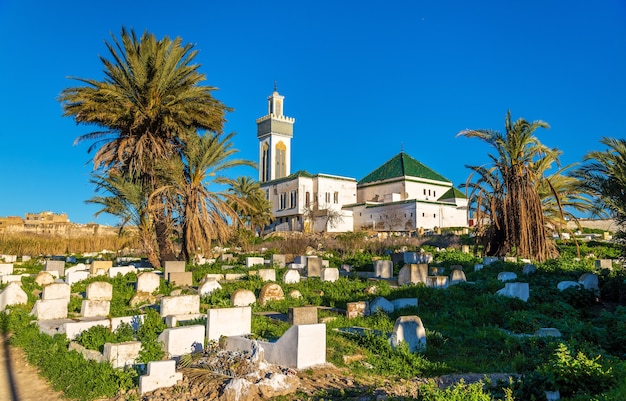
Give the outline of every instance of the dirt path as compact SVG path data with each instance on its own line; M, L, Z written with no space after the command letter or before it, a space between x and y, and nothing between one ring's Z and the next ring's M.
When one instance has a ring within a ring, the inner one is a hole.
M21 348L13 347L9 346L4 335L0 334L0 401L63 401L62 394L53 390L49 383L39 376L38 370L27 363L24 353Z

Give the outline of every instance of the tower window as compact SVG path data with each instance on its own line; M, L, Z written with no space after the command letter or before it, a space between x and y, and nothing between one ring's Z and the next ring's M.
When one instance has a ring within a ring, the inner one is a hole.
M335 191L337 192L334 192L334 203L337 204L339 203L339 192Z

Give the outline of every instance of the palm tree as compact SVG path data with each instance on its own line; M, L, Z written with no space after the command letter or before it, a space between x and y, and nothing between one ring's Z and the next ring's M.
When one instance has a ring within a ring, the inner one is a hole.
M247 206L242 208L237 205L233 205L243 223L252 231L256 233L258 231L262 236L264 227L272 221L273 217L271 210L271 205L264 192L260 187L259 183L250 177L243 176L237 178L233 185L229 190L239 198L245 199Z
M486 249L487 254L502 256L512 253L525 258L533 258L541 261L557 255L555 244L548 239L542 201L538 189L539 183L545 178L543 174L547 166L553 163L558 163L559 150L546 147L533 134L539 128L549 128L548 124L542 121L529 122L523 119L512 122L509 110L505 119L505 133L489 130L463 130L457 136L475 137L485 141L495 149L497 153L488 155L494 164L491 169L469 166L474 172L479 172L480 178L474 185L473 191L481 198L481 210L488 212L491 220L490 231L485 232L489 245Z
M98 126L98 130L78 137L74 142L94 141L87 151L95 153L93 157L94 169L105 171L114 168L130 180L139 179L148 190L153 190L160 186L155 173L155 163L159 160L180 157L189 132L200 130L221 133L228 108L212 96L215 87L199 85L205 79L205 75L198 72L199 65L193 63L197 52L190 43L183 46L181 38L157 40L154 35L146 32L139 38L134 32L122 28L120 41L114 37L112 43L105 42L112 59L100 58L104 66L105 80L74 78L85 85L63 89L59 98L63 105L64 116L73 118L78 123ZM173 251L169 237L172 224L168 206L152 210L154 223L162 259L168 257Z
M120 233L127 224L131 224L136 227L140 243L147 255L149 261L155 269L160 267L160 261L156 249L156 239L154 235L153 221L149 212L151 198L140 181L131 181L124 176L111 170L108 175L92 174L91 182L96 185L96 192L105 191L107 196L95 196L85 202L103 206L96 214L107 213L120 218Z
M590 151L584 157L584 164L571 174L579 180L579 189L591 196L595 205L594 214L604 216L609 215L614 218L620 228L616 236L622 244L626 243L626 232L624 228L626 224L626 139L619 139L604 137L599 141L608 148L603 151ZM623 248L622 254L626 256L626 247Z
M213 240L224 244L232 232L231 226L239 220L236 209L248 207L245 200L227 191L210 191L208 186L212 184L229 187L235 181L223 175L229 169L239 166L256 166L253 162L229 158L239 151L232 148L230 141L235 134L229 134L222 138L216 134L208 133L204 135L189 134L183 150L183 159L175 158L159 164L159 171L164 185L155 191L154 196L163 196L174 200L181 230L182 240L181 258L187 260L196 255L198 251L207 250Z

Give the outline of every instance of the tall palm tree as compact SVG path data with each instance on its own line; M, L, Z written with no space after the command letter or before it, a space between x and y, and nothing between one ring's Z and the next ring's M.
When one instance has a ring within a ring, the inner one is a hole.
M140 179L146 188L153 190L160 186L155 173L155 164L158 160L179 157L186 141L186 133L200 129L218 133L222 132L226 112L231 110L212 96L215 87L200 85L206 76L198 71L199 65L193 63L197 52L191 44L183 44L181 38L171 39L167 36L160 40L146 31L140 38L132 31L122 28L120 40L114 37L111 43L105 42L111 58L100 57L104 67L105 78L101 81L93 79L74 78L85 86L70 87L62 91L59 98L63 105L64 116L71 117L78 123L98 126L97 130L76 138L75 143L94 141L87 151L95 153L93 157L94 169L106 171L112 168L129 176L131 180ZM167 213L169 207L154 209L160 213L153 216L162 258L166 258L173 250L169 238L171 225L171 215Z
M156 248L156 239L154 235L153 223L149 211L151 198L140 181L130 181L125 176L110 170L109 175L92 174L91 182L96 185L96 192L105 191L108 195L100 196L95 196L85 202L103 206L96 214L107 213L120 218L120 231L128 224L132 224L137 230L140 243L147 255L149 261L155 269L160 267L160 262Z
M501 256L511 252L521 257L532 258L541 261L557 255L555 244L549 240L544 217L542 201L537 187L544 176L545 166L558 161L559 150L546 147L535 137L534 132L539 128L549 128L548 124L542 121L530 122L522 119L512 122L510 110L505 117L505 133L489 130L463 130L457 135L481 139L493 147L496 152L488 155L493 163L493 168L483 172L489 172L490 177L483 176L476 185L488 183L495 192L491 193L489 200L491 217L494 227L490 233L488 253ZM487 193L486 189L478 192L483 195Z
M164 185L155 191L154 196L163 196L176 200L176 211L181 229L182 243L181 258L189 260L199 252L207 251L212 241L223 243L230 237L232 226L237 224L239 217L235 210L248 207L246 201L227 190L209 191L209 185L214 184L218 186L231 187L234 181L223 174L228 170L238 166L255 166L254 162L229 158L239 151L232 148L231 140L234 134L229 134L223 137L210 133L204 135L189 134L183 150L183 159L173 158L160 164L159 169Z
M584 164L571 174L579 180L579 189L591 196L595 205L594 214L602 216L610 216L616 220L619 228L617 238L622 244L626 244L626 139L619 139L604 137L599 141L608 148L603 151L590 151L583 158ZM626 257L626 245L621 253Z

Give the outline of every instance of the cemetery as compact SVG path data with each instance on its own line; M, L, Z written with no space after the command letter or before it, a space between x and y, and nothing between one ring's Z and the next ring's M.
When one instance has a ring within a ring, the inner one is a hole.
M567 257L536 264L526 260L481 257L470 254L467 248L388 246L380 252L356 253L351 257L309 247L298 254L281 253L269 246L249 253L233 248L217 248L197 264L163 260L162 269L155 269L138 259L115 258L109 254L75 255L66 258L2 255L0 262L0 305L3 327L14 333L11 344L24 348L29 359L71 399L149 400L188 399L251 400L256 399L363 399L365 393L373 399L453 399L454 391L474 392L489 400L521 399L610 400L623 393L626 374L626 272L608 250L586 258ZM79 381L98 385L69 386L67 381Z

